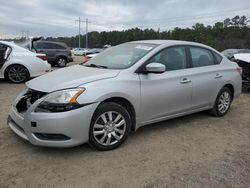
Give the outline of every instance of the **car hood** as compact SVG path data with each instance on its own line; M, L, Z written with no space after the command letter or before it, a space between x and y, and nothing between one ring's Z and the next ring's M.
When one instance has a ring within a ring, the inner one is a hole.
M105 69L99 68L87 67L80 65L74 65L76 66L72 66L65 68L59 69L36 78L31 80L26 83L27 87L31 89L43 92L52 92L58 90L77 87L83 84L103 79L111 78L115 77L119 74L120 70Z
M237 60L240 60L245 62L250 63L250 53L246 53L242 54L234 54L234 58Z

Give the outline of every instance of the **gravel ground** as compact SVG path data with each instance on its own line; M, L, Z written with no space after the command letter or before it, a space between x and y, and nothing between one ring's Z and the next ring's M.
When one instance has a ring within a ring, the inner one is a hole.
M239 187L246 188L250 188L250 94L242 94L241 97L235 100L229 112L225 117L219 118L212 117L206 112L199 113L151 125L141 128L136 132L131 134L127 141L119 148L115 150L106 152L100 152L92 150L87 144L72 148L66 149L45 148L32 146L32 145L16 136L6 125L6 120L11 103L15 97L25 86L24 84L17 85L0 81L0 187L91 187L101 187L105 188L114 187L143 187L147 188L170 187L182 187L199 188L203 187L220 188L220 187L231 188Z

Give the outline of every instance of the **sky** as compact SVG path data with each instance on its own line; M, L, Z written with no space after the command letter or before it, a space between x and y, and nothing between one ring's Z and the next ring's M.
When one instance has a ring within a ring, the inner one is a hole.
M88 31L100 31L123 30L131 28L138 27L142 29L149 28L162 31L169 30L178 27L183 28L190 27L198 22L207 25L213 25L215 22L224 20L226 18L231 18L237 15L245 15L250 19L250 0L188 0L87 0L0 0L0 38L18 37L22 36L22 30L26 36L28 30L30 36L42 36L47 37L51 36L55 37L62 36L73 36L78 35L78 24L76 20L80 17L83 22L81 22L81 34L86 34L86 28L85 20L88 19Z

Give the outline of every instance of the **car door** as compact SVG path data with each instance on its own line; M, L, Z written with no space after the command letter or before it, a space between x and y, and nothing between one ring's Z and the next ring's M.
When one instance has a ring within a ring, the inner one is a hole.
M192 69L191 67L192 74L190 78L192 81L193 85L192 104L192 108L195 109L204 108L208 107L212 105L222 85L222 78L223 76L221 71L220 73L220 65L217 64L215 58L212 51L208 49L202 47L194 46L190 46L189 48L191 64Z
M186 110L190 109L191 105L192 87L192 83L189 77L188 64L186 53L186 48L183 46L176 46L172 47L169 47L161 51L151 58L149 60L146 64L154 62L165 64L166 68L166 72L159 74L152 73L144 74L138 74L141 82L141 112L142 124L149 123L157 119L163 118L167 116L172 115L179 113L185 112Z

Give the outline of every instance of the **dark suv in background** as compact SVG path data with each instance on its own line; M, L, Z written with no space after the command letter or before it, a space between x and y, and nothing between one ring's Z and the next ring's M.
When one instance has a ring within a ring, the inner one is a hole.
M37 53L41 53L46 54L49 63L53 66L65 67L66 66L68 62L72 62L73 61L72 54L70 49L66 44L61 42L43 41L35 41L33 45L33 51L34 49ZM24 47L29 48L29 44L28 44Z

